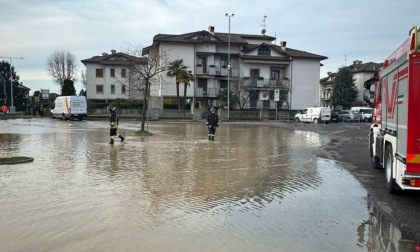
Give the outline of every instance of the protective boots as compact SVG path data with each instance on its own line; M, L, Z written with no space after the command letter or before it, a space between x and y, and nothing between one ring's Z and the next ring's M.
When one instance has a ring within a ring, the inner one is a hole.
M114 144L114 139L110 139L109 145L110 144L114 145L112 144Z
M211 136L211 141L214 141L214 136Z
M124 137L120 135L119 136L120 140L121 138L121 142L124 142L125 138L126 137Z
M209 134L208 139L209 141L212 140L210 135Z

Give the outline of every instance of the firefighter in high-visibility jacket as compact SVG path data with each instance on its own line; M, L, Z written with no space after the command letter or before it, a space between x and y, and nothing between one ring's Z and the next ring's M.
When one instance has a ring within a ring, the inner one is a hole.
M208 127L208 140L214 141L214 139L216 131L216 127L218 127L218 118L215 108L211 108L211 111L207 118L206 123L206 124Z
M123 143L125 138L121 135L117 133L119 121L119 117L117 114L116 108L111 106L109 108L109 112L111 113L110 118L110 140L109 144L114 144L114 139L115 139L119 138Z

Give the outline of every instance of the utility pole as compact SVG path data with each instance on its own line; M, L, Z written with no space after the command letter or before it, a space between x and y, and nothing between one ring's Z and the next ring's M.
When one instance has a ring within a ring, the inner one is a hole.
M230 31L231 23L230 19L235 15L233 13L231 14L226 13L225 16L227 16L229 20L229 25L228 42L228 82L227 103L228 111L227 115L229 121L230 118L230 72L231 68L230 53Z

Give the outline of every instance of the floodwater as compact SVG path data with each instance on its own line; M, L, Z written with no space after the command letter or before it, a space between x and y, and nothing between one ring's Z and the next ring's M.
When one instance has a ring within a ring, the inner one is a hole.
M124 121L119 132L126 136L126 144L117 143L113 146L108 145L108 126L106 121L63 121L56 119L38 118L0 121L0 156L27 156L35 158L33 163L0 166L0 251L409 251L406 246L401 250L401 232L391 224L383 224L368 202L366 191L339 162L315 157L313 151L329 143L329 138L316 133L263 126L220 125L216 134L216 142L207 141L207 129L203 124L167 123L155 123L147 126L154 136L138 137L132 135L140 126L140 122Z

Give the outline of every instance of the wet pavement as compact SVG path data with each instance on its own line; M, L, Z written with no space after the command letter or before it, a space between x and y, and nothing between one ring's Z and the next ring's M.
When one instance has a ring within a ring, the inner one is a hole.
M201 123L151 123L147 128L155 135L146 137L135 137L132 133L140 128L140 122L131 121L123 122L119 132L125 136L127 143L116 142L114 146L108 144L109 129L106 121L67 121L45 118L0 121L0 156L27 156L35 158L33 163L0 166L0 251L413 251L401 237L400 230L380 217L368 200L367 193L356 179L339 163L333 160L317 157L314 153L331 143L329 136L307 131L264 126L222 124L218 129L215 143L207 140L207 128Z

